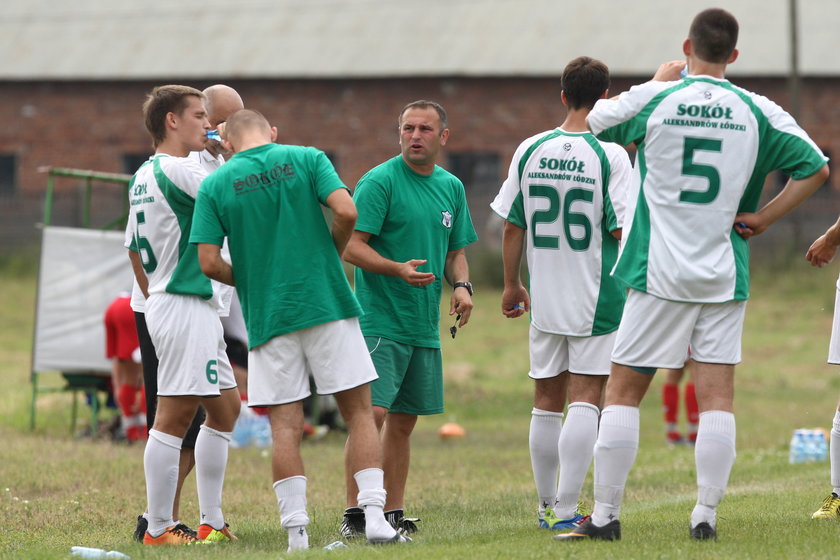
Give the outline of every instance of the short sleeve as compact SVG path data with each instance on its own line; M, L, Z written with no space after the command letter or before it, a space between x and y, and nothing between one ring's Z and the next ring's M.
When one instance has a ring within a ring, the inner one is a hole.
M362 177L356 186L353 198L357 208L358 216L354 229L375 235L379 235L388 211L388 193L386 187L378 181L372 179L367 175Z
M627 153L620 145L608 143L604 145L610 164L610 176L607 188L605 208L608 212L608 219L607 224L610 232L623 227L627 205L627 200L630 190L630 184L633 179L633 172L631 163Z
M332 192L341 188L349 190L339 177L333 165L327 157L325 153L314 148L310 148L314 162L314 172L315 188L317 196L320 202L325 205L327 199Z
M218 212L215 199L212 196L212 188L205 181L198 193L194 209L193 220L190 238L190 243L207 243L222 246L225 236L225 231Z
M454 177L458 205L456 213L453 223L452 232L450 236L448 250L451 251L463 248L471 243L475 242L478 238L473 225L466 199L465 189L462 183Z
M208 176L208 172L198 164L195 160L188 157L182 158L166 158L161 160L161 166L168 178L181 190L193 198L196 198L200 186L203 180Z

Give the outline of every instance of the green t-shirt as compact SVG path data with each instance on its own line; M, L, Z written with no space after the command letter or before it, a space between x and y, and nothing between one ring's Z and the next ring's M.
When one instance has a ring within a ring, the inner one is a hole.
M224 237L228 238L234 277L247 328L250 349L278 336L328 322L361 315L361 309L349 285L322 209L328 196L336 189L345 188L325 154L316 148L271 144L239 152L202 182L197 198L190 242L221 245Z
M446 256L449 251L460 249L477 240L466 202L464 187L460 180L439 166L429 176L415 173L399 155L377 166L362 177L356 187L354 198L358 211L357 230L370 233L369 245L383 257L399 262L415 259L429 260L417 270L434 273L436 282L424 287L414 287L396 277L371 273L357 267L355 273L355 291L365 314L360 320L365 336L379 336L414 346L439 348L440 302Z

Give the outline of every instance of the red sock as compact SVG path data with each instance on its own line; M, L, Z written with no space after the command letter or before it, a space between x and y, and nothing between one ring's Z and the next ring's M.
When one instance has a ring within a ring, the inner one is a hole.
M137 396L137 387L126 384L120 386L118 391L117 400L121 412L124 417L128 417L134 415L133 408L134 408Z
M140 399L140 408L139 412L145 415L147 411L146 402L146 397L145 386L141 385L138 389L138 393L137 398Z
M688 421L691 424L697 424L699 421L699 409L696 396L694 383L687 383L685 390L685 403Z
M699 420L699 409L696 397L695 388L694 384L689 382L686 386L684 396L689 428L689 437L691 441L696 440L696 437Z
M662 399L664 414L664 421L669 424L674 424L678 421L679 399L679 387L677 384L665 383L662 388Z

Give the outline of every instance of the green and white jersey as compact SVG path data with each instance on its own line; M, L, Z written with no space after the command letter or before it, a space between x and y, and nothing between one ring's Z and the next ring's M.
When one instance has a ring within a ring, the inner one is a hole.
M227 235L236 287L247 329L250 348L261 345L275 337L332 321L358 316L362 312L350 287L322 209L328 196L337 189L346 189L324 153L314 148L286 145L266 144L236 154L203 182L196 203L191 242L221 245Z
M200 271L197 255L197 248L189 243L195 198L202 180L208 175L194 160L162 154L157 154L141 166L129 183L130 212L126 229L125 246L139 253L149 283L148 294L163 293L198 296L209 301L215 295L210 280ZM212 304L219 308L218 298L214 298Z
M463 183L456 177L437 165L431 175L422 175L412 170L399 155L372 169L361 178L355 189L354 198L358 211L356 230L370 233L369 245L382 256L393 261L404 262L413 259L427 259L427 263L417 268L421 271L434 273L436 279L432 284L420 288L408 285L400 278L372 273L357 267L355 273L355 292L366 314L359 320L365 336L378 336L413 346L432 348L440 348L440 301L447 253L464 247L477 240L468 209Z
M705 76L690 76L678 82L650 82L632 88L617 99L599 101L588 117L589 128L602 139L626 145L634 142L638 149L636 167L641 178L628 202L628 214L622 250L613 273L632 288L665 299L684 302L713 303L749 298L748 244L732 228L736 212L755 212L766 175L777 168L798 180L812 175L822 168L827 159L788 113L767 99L733 85L729 81Z
M612 332L618 328L625 298L624 289L610 274L618 253L618 242L609 232L622 228L628 187L633 172L626 150L618 145L599 141L590 133L571 133L558 128L528 138L516 149L507 178L490 207L503 218L526 231L526 254L530 277L531 324L542 332L568 336L595 336Z

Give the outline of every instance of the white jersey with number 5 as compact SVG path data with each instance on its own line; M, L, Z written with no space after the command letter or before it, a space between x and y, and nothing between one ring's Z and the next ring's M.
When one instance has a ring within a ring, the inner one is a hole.
M622 227L626 194L631 175L631 166L626 151L618 145L598 141L591 133L573 133L558 128L528 138L516 150L506 179L490 207L503 218L526 231L526 254L529 269L532 325L542 332L570 336L596 336L611 332L618 328L624 302L624 289L610 275L618 250L618 241L609 233Z
M587 118L589 127L600 139L638 146L636 168L641 178L629 199L623 246L613 273L632 288L665 299L684 302L715 303L749 298L748 245L732 228L737 212L755 212L766 175L777 168L798 180L812 175L822 168L827 158L791 117L772 101L733 85L729 81L706 76L691 76L676 82L653 81L632 88L617 99L599 101Z
M130 213L126 230L125 246L139 253L149 282L148 294L167 293L198 296L209 301L215 295L210 280L201 272L197 257L197 246L189 243L189 237L195 200L200 183L208 174L194 160L157 154L141 166L129 184ZM218 307L218 302L214 298L213 305Z

